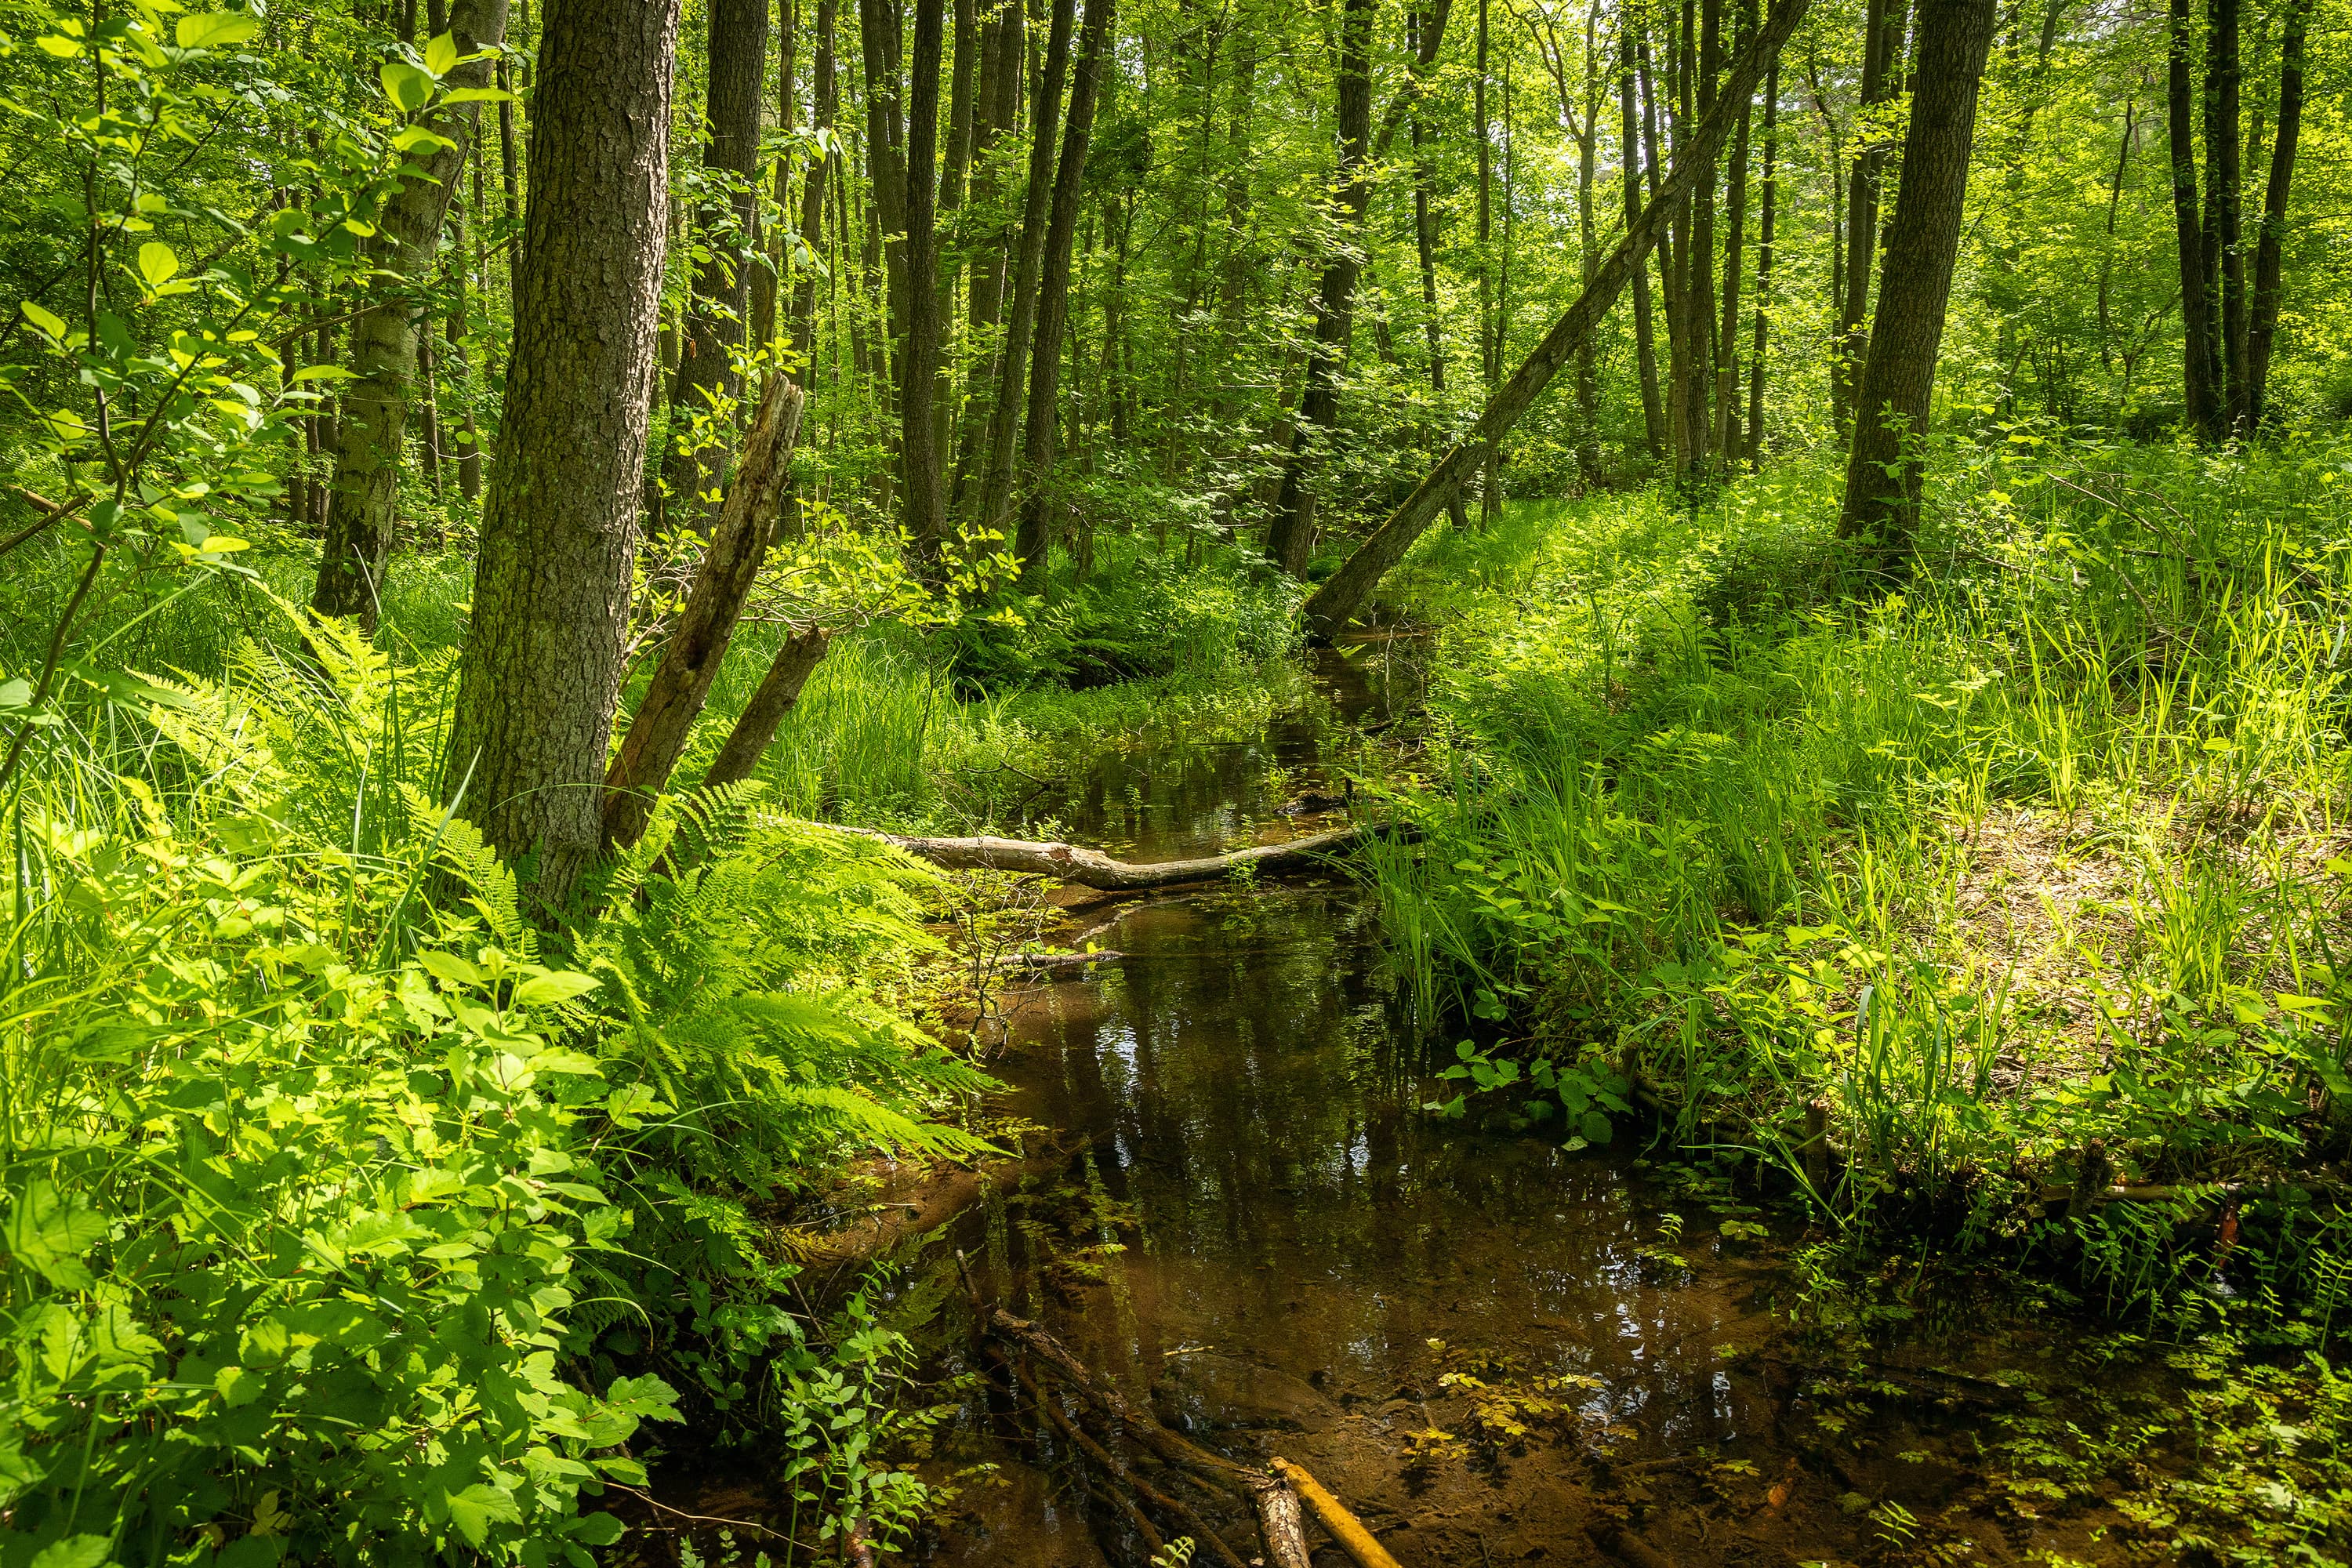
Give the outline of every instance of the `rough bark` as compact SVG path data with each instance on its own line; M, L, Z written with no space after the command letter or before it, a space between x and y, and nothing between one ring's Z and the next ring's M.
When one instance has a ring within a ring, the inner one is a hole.
M355 618L372 631L376 624L381 580L395 543L399 477L417 374L420 327L431 328L415 290L429 275L439 249L442 226L479 121L478 101L437 109L424 123L450 144L422 150L410 160L421 171L384 205L370 258L391 276L379 285L384 291L351 326L351 380L341 392L341 416L320 434L333 462L324 544L310 603L320 614ZM458 0L448 28L462 55L496 47L504 41L508 0ZM487 58L460 64L446 79L451 90L488 87L493 65Z
M712 0L708 24L707 173L733 182L726 201L712 200L697 215L696 226L704 258L696 267L681 334L681 358L671 398L671 449L663 455L671 519L706 529L716 513L724 466L737 424L733 417L713 421L698 438L688 436L695 420L740 398L743 388L734 358L745 346L748 309L749 243L758 203L755 185L762 108L768 0Z
M1752 95L1764 70L1809 9L1810 0L1781 0L1753 44L1733 66L1717 103L1677 153L1671 172L1568 310L1488 403L1469 436L1423 479L1412 494L1303 606L1300 614L1310 637L1325 642L1337 636L1441 508L1447 490L1475 470L1597 327L1654 242L1667 212L1695 186L1699 162L1719 150L1736 118L1730 107Z
M984 463L992 388L996 386L1003 348L997 331L1003 318L1007 255L1014 238L1011 223L1003 220L973 237L966 305L967 339L975 346L966 374L962 397L963 414L948 505L952 518L968 519L973 479ZM1018 121L1022 79L1024 7L1014 4L996 7L982 28L973 120L971 188L973 206L993 211L1002 185L1002 162L990 154Z
M1103 77L1108 68L1115 0L1088 0L1054 184L1041 273L1027 397L1021 504L1015 545L1023 590L1034 593L1043 588L1051 537L1052 479L1058 442L1057 405L1063 336L1067 327L1072 262L1086 157Z
M1981 79L1995 26L1995 0L1920 0L1914 100L1903 153L1903 180L1886 237L1885 258L1866 361L1860 383L1839 533L1891 567L1906 553L1917 518L1921 465L1916 445L1928 426L1933 383L1957 257Z
M1337 422L1339 376L1343 371L1352 331L1354 298L1361 266L1356 243L1370 201L1369 163L1371 94L1370 57L1374 11L1373 0L1342 0L1336 87L1338 146L1336 213L1339 243L1326 262L1317 297L1315 330L1307 378L1266 550L1283 572L1304 578L1314 542L1316 498L1312 479L1318 447Z
M600 845L602 783L626 632L664 258L670 90L680 0L566 0L545 15L536 78L525 248L499 457L491 477L474 584L472 621L461 665L445 788L541 909L560 903Z
M714 788L752 776L782 721L797 702L805 683L824 658L834 635L830 628L814 626L795 631L780 646L765 675L700 783L703 789Z
M1744 279L1747 195L1752 105L1742 102L1727 179L1726 229L1722 267L1721 317L1715 359L1715 448L1725 472L1734 468L1742 454L1738 363L1741 291Z
M2245 414L2248 430L2259 430L2267 412L2267 384L2283 292L2283 251L2291 187L2299 142L2309 0L2289 0L2283 32L2277 122L2257 244L2249 321Z
M824 255L825 194L835 174L840 155L829 150L805 174L801 206L800 237L806 252L796 273L792 310L793 349L800 384L805 390L814 390L814 354L819 268L811 258ZM818 0L813 56L812 108L814 128L824 132L833 131L837 114L836 47L837 0Z
M607 846L631 844L641 835L655 798L666 788L725 658L774 530L803 405L803 395L796 385L772 380L749 433L711 536L675 626L605 776L602 826Z

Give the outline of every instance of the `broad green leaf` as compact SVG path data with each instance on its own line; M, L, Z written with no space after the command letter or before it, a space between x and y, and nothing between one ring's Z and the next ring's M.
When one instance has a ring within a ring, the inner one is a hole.
M32 1556L28 1568L100 1568L111 1561L110 1540L105 1536L91 1534L75 1534L54 1542Z
M483 87L454 89L444 96L444 103L452 105L471 102L496 102L514 100L516 95L509 91L495 88Z
M60 318L35 302L27 300L22 302L20 307L25 317L42 331L53 339L61 340L68 334L67 323Z
M383 91L394 107L406 113L413 113L422 109L430 100L434 86L433 79L425 70L403 61L388 61L381 68L379 74Z
M74 58L79 54L83 46L79 40L56 35L41 35L36 40L37 47L51 56L61 58Z
M443 77L457 65L460 57L453 36L446 31L429 39L424 50L424 68L436 78Z
M430 148L453 148L457 144L448 138L439 135L421 125L412 125L396 133L392 139L394 149L405 154Z
M0 710L23 709L30 706L33 688L29 680L23 678L16 678L0 683Z
M436 977L449 984L478 987L486 984L482 973L474 963L457 955L436 950L427 950L418 954L418 961L423 967Z
M493 1523L520 1524L522 1517L510 1494L485 1483L476 1483L458 1492L446 1494L446 1500L451 1521L470 1545L479 1550L486 1544Z
M608 1512L582 1514L570 1524L569 1532L572 1539L592 1546L608 1546L619 1542L625 1531L625 1525L614 1515Z
M175 38L181 48L215 47L225 47L247 41L260 33L262 24L257 16L236 12L215 12L182 17L175 26Z
M180 269L180 263L175 252L167 245L155 240L142 245L137 254L137 265L140 274L152 289L160 287L176 275Z
M107 1222L80 1197L62 1195L51 1182L35 1179L12 1202L5 1221L0 1224L0 1242L25 1265L37 1270L61 1289L81 1288L92 1283L92 1276L81 1261L81 1255L107 1237Z
M355 373L338 365L320 364L302 367L296 370L289 379L292 383L325 380L342 380L356 379Z
M1612 1135L1612 1127L1608 1118L1598 1111L1589 1111L1580 1120L1579 1131L1589 1144L1604 1145L1610 1142Z
M592 977L575 973L557 972L532 976L518 984L513 994L513 1003L518 1005L543 1005L569 1000L595 988L599 982Z

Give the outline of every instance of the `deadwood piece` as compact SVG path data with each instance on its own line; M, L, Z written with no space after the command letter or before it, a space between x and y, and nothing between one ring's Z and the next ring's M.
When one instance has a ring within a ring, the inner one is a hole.
M1275 1477L1260 1477L1253 1481L1251 1490L1272 1568L1311 1568L1298 1497L1289 1485Z
M1387 824L1353 824L1280 844L1258 846L1217 856L1148 864L1123 863L1092 848L1065 843L1021 841L985 836L967 838L922 837L887 834L877 830L827 825L832 830L880 839L929 863L951 869L994 869L1047 876L1104 890L1148 889L1179 883L1221 879L1244 867L1268 871L1295 868L1402 828Z
M1118 1390L1098 1381L1084 1364L1041 1325L1014 1316L1000 1307L988 1310L982 1321L987 1331L1029 1351L1087 1401L1121 1426L1160 1458L1229 1489L1246 1488L1256 1479L1255 1473L1171 1432L1149 1413L1137 1410Z
M1277 1456L1271 1461L1273 1469L1296 1489L1342 1548L1362 1568L1402 1568L1394 1557L1385 1550L1360 1520L1301 1466Z

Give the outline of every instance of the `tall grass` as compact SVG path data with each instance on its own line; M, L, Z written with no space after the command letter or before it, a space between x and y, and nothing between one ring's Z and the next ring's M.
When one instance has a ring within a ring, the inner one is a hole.
M1402 605L1451 618L1442 636L1431 775L1403 798L1429 842L1377 852L1370 868L1405 961L1427 983L1551 1052L1638 1061L1681 1140L1758 1151L1801 1184L1822 1177L1806 1142L1807 1105L1825 1100L1846 1174L1816 1196L1853 1225L1921 1201L1992 1226L2106 1153L2117 1175L2183 1184L2201 1214L2217 1182L2273 1183L2342 1148L2347 980L2337 973L2348 751L2343 735L2351 509L2338 446L2230 457L2070 445L2032 431L2006 447L1948 462L1918 573L1894 596L1837 579L1832 475L1809 465L1762 474L1688 515L1654 493L1523 510L1492 535L1438 538L1411 564ZM2245 1224L2272 1226L2309 1194L2245 1200Z

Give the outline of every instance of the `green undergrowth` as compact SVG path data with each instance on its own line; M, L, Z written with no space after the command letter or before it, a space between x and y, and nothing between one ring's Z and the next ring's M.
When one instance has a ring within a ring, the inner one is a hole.
M855 1298L837 1310L803 1305L785 1235L761 1215L861 1151L973 1152L961 1111L987 1081L911 1025L935 877L908 859L767 810L757 787L663 805L640 846L600 872L571 921L550 932L520 917L513 879L435 794L453 652L402 658L274 605L278 636L225 649L212 677L151 672L72 704L39 735L8 808L7 971L0 982L0 1563L22 1565L306 1561L587 1563L621 1532L612 1492L637 1487L681 1417L707 1442L753 1436L803 1499L812 1539L858 1515L888 1538L912 1521L921 1489L875 1458L898 1427L905 1344Z
M2346 1146L2345 799L2351 757L2342 733L2352 486L2340 444L2232 456L2072 444L2027 429L1938 471L1918 568L1899 592L1836 578L1834 476L1817 464L1782 466L1687 510L1656 492L1514 508L1493 533L1431 539L1401 579L1401 607L1444 624L1424 769L1398 800L1427 837L1375 850L1370 867L1402 955L1423 984L1494 1025L1502 1043L1468 1050L1456 1079L1513 1088L1518 1116L1623 1109L1644 1092L1683 1147L1762 1161L1853 1237L1926 1222L1984 1248L2042 1247L2080 1257L2116 1307L2163 1301L2212 1272L2217 1214L2293 1295L2352 1251L2320 1167ZM2060 1219L2044 1194L2074 1186L2090 1161L2091 1179L2169 1185L2171 1196ZM1527 1102L1520 1061L1573 1087ZM1830 1146L1808 1158L1807 1106L1827 1110Z

